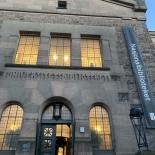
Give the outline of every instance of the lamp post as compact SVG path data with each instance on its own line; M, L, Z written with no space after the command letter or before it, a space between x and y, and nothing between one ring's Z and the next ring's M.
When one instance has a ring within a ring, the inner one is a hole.
M144 114L141 108L131 108L130 111L130 119L132 123L134 130L134 134L135 132L136 139L138 146L139 151L141 151L142 148L146 148L148 151L148 145L145 132L144 127L143 120L143 116Z

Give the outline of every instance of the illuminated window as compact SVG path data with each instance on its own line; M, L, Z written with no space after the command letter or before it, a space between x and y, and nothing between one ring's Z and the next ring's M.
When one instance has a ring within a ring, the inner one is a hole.
M101 53L100 48L100 42L98 38L92 37L82 37L81 40L81 50L82 66L85 67L102 67Z
M49 59L49 65L60 66L70 66L70 46L71 42L70 37L69 35L52 35L51 41L51 45Z
M107 150L111 150L112 148L111 133L110 128L109 117L107 111L101 106L96 106L92 108L90 112L90 125L91 133L93 148L96 149Z
M40 43L40 36L35 34L36 35L31 34L33 35L28 34L30 35L23 34L25 35L21 35L20 38L18 47L15 59L15 64L30 64L34 65L37 64L38 51Z
M21 127L23 116L23 111L21 107L17 105L10 105L3 111L2 116L0 122L0 150L16 150L16 148L17 142Z
M70 126L63 124L59 124L61 125L56 125L56 135L57 137L61 137L70 138L71 136L71 127L68 127Z

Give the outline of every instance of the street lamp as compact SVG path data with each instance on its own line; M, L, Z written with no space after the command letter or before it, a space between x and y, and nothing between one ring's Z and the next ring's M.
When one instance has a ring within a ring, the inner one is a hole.
M140 152L141 148L147 148L148 151L148 145L145 132L144 128L143 119L144 114L141 108L131 108L130 111L130 119L132 123L134 130L136 138L136 139L138 146Z

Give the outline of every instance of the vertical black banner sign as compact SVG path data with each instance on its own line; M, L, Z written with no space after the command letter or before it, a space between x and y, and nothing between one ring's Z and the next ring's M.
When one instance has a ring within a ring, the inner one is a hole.
M123 28L123 30L128 47L128 51L132 66L133 72L135 77L138 90L139 96L140 96L140 100L142 103L143 109L147 122L148 127L151 128L155 128L155 104L150 86L148 78L146 73L144 64L141 53L139 49L138 44L136 38L134 29L131 27L127 27L127 26Z

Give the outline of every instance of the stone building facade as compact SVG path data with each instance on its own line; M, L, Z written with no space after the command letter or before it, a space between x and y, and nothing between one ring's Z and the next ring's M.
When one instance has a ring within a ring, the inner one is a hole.
M145 66L146 71L149 79L153 96L155 92L155 49L149 33L145 24L145 16L146 7L143 0L70 0L63 1L55 0L43 0L19 1L4 0L0 2L0 113L1 117L0 128L0 155L106 155L134 155L138 149L136 140L130 119L129 114L131 108L141 104L135 79L128 53L127 43L123 31L123 27L128 26L132 27L135 33ZM148 141L149 149L155 149L155 129L146 128L146 134Z
M152 41L155 45L155 31L150 31L151 39L152 37Z

